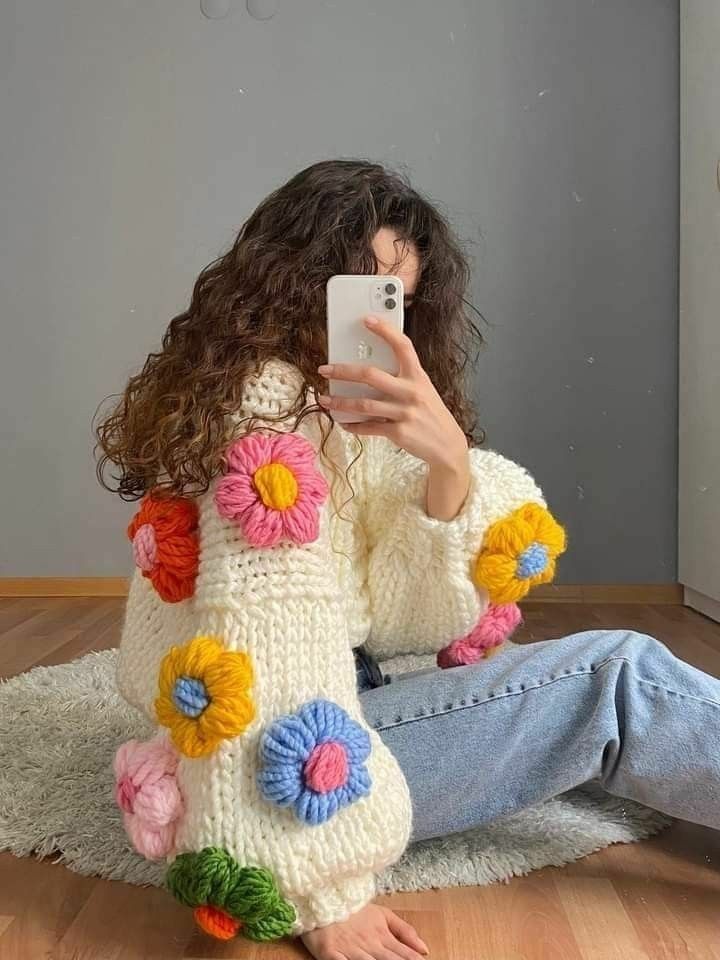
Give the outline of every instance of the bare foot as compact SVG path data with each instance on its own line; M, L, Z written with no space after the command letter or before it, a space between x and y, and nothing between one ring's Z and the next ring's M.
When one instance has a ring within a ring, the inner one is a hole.
M344 921L317 928L301 936L302 941L315 960L419 960L428 955L428 949L411 925L400 918L390 909L371 903Z

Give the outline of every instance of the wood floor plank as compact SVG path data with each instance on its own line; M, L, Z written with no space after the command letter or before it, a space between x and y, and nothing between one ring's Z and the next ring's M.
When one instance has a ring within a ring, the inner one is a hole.
M642 849L634 857L632 848L620 844L615 851L613 883L650 955L660 959L690 956L694 960L720 960L720 924L717 914L720 901L720 831L678 821L670 832L661 836L647 851Z
M534 875L517 879L508 885L497 884L479 888L467 887L443 891L446 907L449 912L448 943L452 957L461 957L471 943L474 951L473 956L502 958L506 960L541 960L551 957L555 960L585 960L555 889Z
M50 666L71 661L83 656L88 652L109 649L117 647L120 637L120 626L117 613L117 603L113 601L104 602L99 613L91 624L73 625L71 632L72 636L60 646L52 649L44 656L38 659L34 666Z
M7 853L0 853L0 900L4 914L14 919L0 936L0 960L35 960L53 955L58 943L82 907L96 881L70 872L61 865L46 860L40 861L34 858L16 858Z
M89 896L60 941L56 960L73 960L85 950L88 958L102 957L108 960L178 960L185 955L185 948L193 933L194 924L191 913L162 889L119 884L97 879Z
M717 933L717 924L710 920L710 901L717 901L714 893L711 898L691 899L696 894L690 886L683 894L676 883L671 884L673 894L666 899L666 884L657 882L650 878L651 874L640 874L629 872L613 881L613 885L645 951L652 960L678 960L684 958L695 960L716 960L718 954L712 940Z
M46 601L46 607L2 633L2 647L0 665L0 676L11 676L43 663L63 662L52 658L53 653L73 641L81 634L85 634L88 648L92 648L98 633L93 628L106 617L105 627L116 626L117 610L108 600L70 600Z
M9 641L2 657L5 670L0 672L0 676L7 677L21 673L31 668L50 653L72 640L77 634L71 630L58 628L51 636L38 636L26 631Z
M659 956L649 956L645 950L612 882L603 879L585 878L564 878L556 875L555 884L559 898L581 951L582 960L662 960Z
M720 871L715 864L720 862L720 831L677 820L670 829L653 838L637 844L618 844L552 872L566 882L602 879L612 883L648 956L654 960L689 958L693 960L718 960L718 924L714 904L720 904Z
M28 602L13 600L5 601L0 601L0 635L18 624L26 621L35 615L43 611L42 601Z

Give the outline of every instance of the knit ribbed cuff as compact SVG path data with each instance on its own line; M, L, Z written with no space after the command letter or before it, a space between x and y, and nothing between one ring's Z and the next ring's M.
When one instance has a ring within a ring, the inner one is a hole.
M374 873L366 873L345 879L326 887L318 889L306 897L296 898L289 896L297 912L297 919L292 932L296 935L337 922L343 921L362 908L374 898L376 891Z

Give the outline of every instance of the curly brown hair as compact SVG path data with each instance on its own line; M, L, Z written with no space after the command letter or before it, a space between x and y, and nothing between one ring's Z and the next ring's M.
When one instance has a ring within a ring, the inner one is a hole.
M189 308L170 321L158 353L150 353L141 371L130 379L115 408L94 430L102 454L96 466L100 483L126 500L138 499L151 489L169 495L196 495L206 491L213 477L221 471L226 443L226 415L237 412L246 378L259 370L265 361L274 357L296 365L316 398L324 383L316 368L326 360L325 287L331 275L379 272L371 241L382 227L392 228L403 242L412 242L420 260L420 278L411 306L406 310L405 328L429 377L471 442L483 442L476 434L472 409L464 390L464 374L475 342L479 348L484 340L470 313L481 316L465 298L470 266L443 215L402 176L376 163L358 160L329 160L309 166L267 197L244 223L230 249L203 269L194 285ZM283 419L294 418L293 428L305 414L302 395ZM110 462L121 470L109 483L104 474ZM319 407L311 407L326 418L330 415Z

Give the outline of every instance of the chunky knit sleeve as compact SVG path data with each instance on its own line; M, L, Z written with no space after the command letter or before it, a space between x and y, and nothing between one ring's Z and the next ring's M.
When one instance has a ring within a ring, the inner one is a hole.
M120 648L118 683L122 693L157 722L158 734L151 742L123 744L115 758L116 795L131 842L143 855L167 860L166 888L192 910L201 929L216 937L271 940L347 918L375 896L375 874L402 855L411 833L411 807L407 784L395 759L364 718L357 692L346 605L337 575L331 532L331 501L317 422L308 415L297 430L265 429L262 421L249 436L241 432L229 438L224 473L196 500L157 501L148 496L128 529L137 568L129 597ZM243 414L262 417L278 411L291 394L292 372L275 366L250 384Z
M493 451L470 450L471 476L468 496L458 515L448 522L429 517L425 510L427 465L378 437L368 444L365 472L365 519L369 552L368 579L373 627L366 648L377 657L384 658L406 652L427 653L443 651L442 666L451 666L446 649L465 652L454 663L469 662L488 644L500 643L519 622L516 604L533 585L553 579L556 558L565 548L565 533L551 516L539 487L524 468Z

